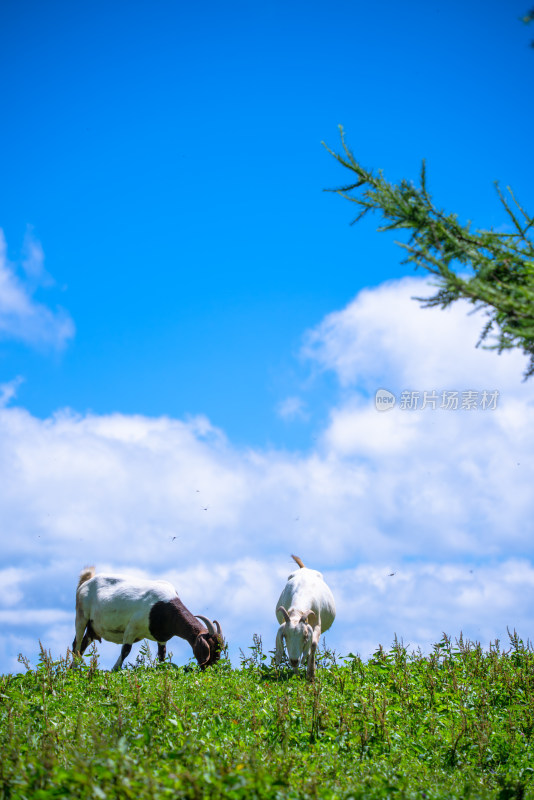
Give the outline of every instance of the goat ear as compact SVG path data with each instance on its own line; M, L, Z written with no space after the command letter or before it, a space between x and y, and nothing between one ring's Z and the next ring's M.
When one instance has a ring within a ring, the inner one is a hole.
M210 656L210 648L203 634L199 634L193 646L193 652L195 657L201 668L204 668L207 664L209 660Z
M283 658L284 652L283 636L284 628L284 623L279 628L276 635L275 656L275 661L276 665L280 665Z

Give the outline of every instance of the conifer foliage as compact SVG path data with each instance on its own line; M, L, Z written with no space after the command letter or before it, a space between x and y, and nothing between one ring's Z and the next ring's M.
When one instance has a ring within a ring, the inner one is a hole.
M462 297L488 317L477 344L500 351L519 347L530 359L524 378L534 376L534 219L522 207L508 186L506 196L497 183L496 190L511 224L512 232L506 233L489 230L471 230L471 223L461 224L456 214L446 213L435 206L427 188L425 161L422 165L419 187L404 179L397 184L389 183L380 171L376 174L364 168L346 145L343 129L340 125L342 152L338 153L322 143L335 159L352 174L350 183L336 189L329 189L357 205L359 212L352 224L357 222L370 212L379 212L384 220L378 231L405 229L411 233L407 242L399 243L408 253L403 263L412 262L434 276L437 293L430 297L416 299L426 307L447 307Z

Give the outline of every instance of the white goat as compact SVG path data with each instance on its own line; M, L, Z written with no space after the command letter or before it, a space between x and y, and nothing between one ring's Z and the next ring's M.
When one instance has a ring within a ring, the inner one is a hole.
M293 555L292 557L301 569L290 574L277 603L276 614L280 626L276 638L275 664L280 665L284 652L284 639L286 644L289 661L294 673L298 672L299 665L307 658L307 679L313 680L315 673L315 655L321 634L330 628L335 618L336 610L333 596L321 573L315 570L306 568L301 559Z
M166 652L166 642L175 635L188 641L200 666L204 668L216 662L224 645L224 641L219 623L200 615L193 616L180 600L172 584L163 580L146 580L115 575L96 574L93 566L81 571L76 594L76 632L72 648L74 655L81 655L93 640L114 642L122 645L120 655L112 670L121 669L124 660L131 651L132 644L146 638L158 642L158 659L163 662ZM204 624L198 623L199 618Z

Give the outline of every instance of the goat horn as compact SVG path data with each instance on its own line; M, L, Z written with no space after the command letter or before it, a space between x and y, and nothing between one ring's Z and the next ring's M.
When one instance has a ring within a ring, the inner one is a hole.
M312 609L309 609L308 611L301 615L300 622L303 622L307 624L308 616L312 613Z
M277 612L281 612L283 616L286 623L290 623L290 617L287 611L282 605L277 608Z
M206 617L202 615L195 615L197 618L204 622L205 625L208 630L208 633L213 636L216 636L217 634L215 630L212 622Z
M222 638L224 638L222 632L221 627L218 621L217 620L213 620L214 623L217 628L217 634Z

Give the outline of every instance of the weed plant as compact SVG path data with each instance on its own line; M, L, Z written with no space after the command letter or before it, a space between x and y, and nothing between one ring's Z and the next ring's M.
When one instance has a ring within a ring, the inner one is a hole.
M352 798L534 798L534 652L513 632L506 650L496 642L486 652L477 644L443 637L429 655L409 651L397 640L387 652L381 646L367 662L352 654L343 659L323 648L319 656L316 680L311 684L285 667L276 668L258 636L237 670L226 658L202 673L196 666L177 667L169 661L157 666L145 642L135 665L116 673L99 670L96 650L91 650L79 668L71 669L71 656L55 661L43 647L35 670L20 656L27 672L0 677L0 799L49 800L56 798L131 798L137 800L171 798L345 800Z

